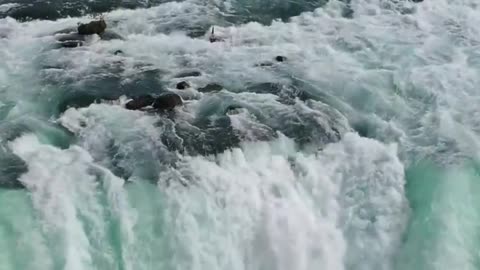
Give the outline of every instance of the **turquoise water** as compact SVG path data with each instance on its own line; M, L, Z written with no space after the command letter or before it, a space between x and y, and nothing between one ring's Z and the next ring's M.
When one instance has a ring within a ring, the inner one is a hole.
M0 269L195 269L274 270L343 269L347 270L480 269L478 246L480 219L479 194L479 80L480 7L474 0L422 2L367 0L335 1L216 1L188 0L175 2L162 1L114 2L50 2L46 4L0 1L0 164ZM88 14L103 11L109 29L125 38L103 41L94 35L80 48L56 48L54 33L92 19ZM185 103L170 114L125 110L124 105L133 95L158 94L167 91L178 93ZM208 33L212 24L226 42L208 43ZM222 84L223 90L204 93L197 91L209 83ZM278 55L287 56L287 61L266 67L257 64L271 61ZM174 89L177 82L187 80L192 87L185 90ZM178 78L180 73L199 71L201 76ZM31 9L39 10L35 19L27 18Z

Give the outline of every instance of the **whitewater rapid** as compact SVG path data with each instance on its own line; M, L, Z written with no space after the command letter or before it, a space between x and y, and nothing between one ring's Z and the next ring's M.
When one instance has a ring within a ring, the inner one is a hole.
M478 173L480 92L479 87L480 6L474 0L441 0L416 3L405 1L363 0L294 3L290 8L309 6L300 11L276 16L283 4L274 0L262 17L262 1L216 1L190 0L131 10L117 9L103 14L111 29L126 39L105 41L92 37L85 46L73 49L54 49L52 33L91 19L86 16L21 22L8 18L0 19L0 182L6 188L0 189L0 269L212 269L285 270L329 269L336 270L477 269L480 265L477 240L480 218ZM185 101L172 118L146 112L126 110L123 105L132 94L157 93L168 90L179 93ZM201 70L202 76L188 79L193 89L175 90L176 75L187 70ZM209 43L206 36L211 25L227 40L223 43ZM215 93L201 93L195 90L211 82L220 83L225 89ZM259 62L272 60L277 55L286 55L288 62L270 67L257 67ZM14 4L1 4L1 10L14 9ZM232 106L240 108L224 114ZM102 101L91 103L92 96Z

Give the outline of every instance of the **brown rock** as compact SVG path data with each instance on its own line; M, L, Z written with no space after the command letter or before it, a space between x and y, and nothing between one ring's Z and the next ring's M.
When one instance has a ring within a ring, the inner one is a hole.
M155 99L155 98L150 95L144 95L134 98L130 101L125 104L126 109L131 110L138 110L151 105L154 103Z
M107 26L104 20L102 19L98 21L92 21L87 24L80 24L77 29L78 33L81 35L89 35L98 34L98 35L102 34L105 30Z
M152 106L156 109L159 110L171 110L175 108L177 106L179 106L183 104L182 98L178 95L174 93L168 93L161 95L156 98Z

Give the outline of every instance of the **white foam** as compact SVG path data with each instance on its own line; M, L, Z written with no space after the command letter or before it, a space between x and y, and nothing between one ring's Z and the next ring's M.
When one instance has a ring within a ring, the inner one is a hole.
M239 149L234 149L211 159L202 157L186 158L178 169L162 174L160 179L164 181L170 178L174 183L179 176L192 185L188 190L172 188L167 191L167 226L177 241L173 248L178 251L174 264L183 268L222 269L227 265L237 269L347 269L354 266L358 269L388 269L394 253L398 247L401 234L407 220L408 206L403 193L403 168L397 157L395 146L387 147L375 141L348 134L341 142L327 147L324 151L307 155L298 153L291 140L282 136L272 143L246 143Z
M20 5L16 3L6 3L8 4L4 4L0 5L0 12L7 12L13 8L17 7Z
M254 23L217 29L229 37L225 44L210 44L204 39L192 39L181 33L160 34L163 25L174 26L188 19L191 24L209 22L211 13L201 15L206 9L195 1L173 2L149 9L129 11L119 10L107 14L107 19L120 20L112 29L127 37L126 41L97 42L77 50L59 50L44 54L47 63L65 65L67 69L59 76L78 80L121 58L125 63L125 77L135 74L135 63L142 62L174 74L188 66L202 70L205 75L197 79L199 85L217 80L226 86L243 86L246 82L289 81L285 77L294 76L310 83L349 109L338 108L349 120L370 119L382 140L400 142L399 151L408 153L406 163L419 158L436 156L444 165L459 162L461 157L478 157L479 148L478 111L478 80L479 6L475 0L454 1L442 0L414 4L407 1L396 1L395 6L380 0L352 0L353 19L342 18L341 13L344 4L331 0L325 7L292 19L290 23L273 22L270 27ZM284 269L343 269L389 269L392 255L396 250L406 217L406 204L403 193L403 168L396 157L396 150L374 141L347 135L342 141L315 155L295 153L288 138L272 143L246 144L216 158L188 157L182 167L172 173L176 177L197 179L197 185L188 189L168 189L168 195L156 190L167 199L166 211L167 228L173 232L167 246L176 252L169 257L179 268L194 269ZM32 165L31 172L21 179L38 190L32 192L36 207L52 223L64 229L67 237L80 239L69 247L81 255L70 259L72 265L89 268L93 259L86 250L94 244L74 216L78 211L73 186L86 193L90 193L92 180L85 171L92 159L101 160L106 156L98 155L112 137L126 143L132 137L139 139L131 147L142 145L156 149L161 129L154 128L155 118L136 112L128 112L119 106L102 104L83 109L67 111L60 122L80 136L80 143L92 156L77 148L62 150L40 144L30 137L24 137L13 144L15 151ZM0 19L0 31L8 33L0 42L0 75L2 82L1 99L19 101L12 115L22 115L36 104L27 102L47 90L38 86L37 72L31 65L32 55L38 55L53 39L44 35L76 24L79 18L66 18L54 22L36 21L21 24L10 19ZM273 95L239 94L236 99L269 112L284 111ZM288 56L287 64L271 69L261 69L254 66L258 62L272 59L276 54ZM249 115L233 116L235 128L246 131L255 123ZM463 257L453 259L454 253L439 253L437 258L460 266ZM288 167L288 158L294 156L305 175ZM127 57L112 56L110 52L122 48ZM58 214L42 206L44 201L58 208ZM322 125L326 113L318 114L318 124ZM139 231L131 228L130 238L138 237ZM446 236L434 244L451 243ZM70 223L68 228L60 220L64 215ZM304 106L298 105L292 110L309 111ZM80 168L65 163L61 160L72 160ZM145 203L145 211L158 214ZM151 196L160 201L165 198L155 193ZM51 201L45 197L54 191Z
M41 143L36 136L28 134L17 139L10 144L12 151L26 162L28 166L28 172L19 179L31 193L31 198L34 209L39 213L42 223L42 230L50 239L56 241L52 251L56 254L55 260L64 259L65 269L84 269L93 268L96 264L116 262L115 255L109 252L108 241L109 236L106 230L107 222L114 222L115 218L120 219L120 235L116 236L122 238L122 248L128 251L132 218L130 214L122 188L123 181L102 168L92 163L92 158L86 151L77 146L63 150ZM105 208L100 197L102 191L99 187L99 181L103 181L107 195L107 201L112 209ZM111 220L104 220L104 216L112 215ZM123 260L130 255L125 254Z

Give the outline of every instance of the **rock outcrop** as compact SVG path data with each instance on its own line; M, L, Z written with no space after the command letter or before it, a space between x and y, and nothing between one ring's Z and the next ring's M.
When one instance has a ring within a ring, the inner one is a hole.
M154 97L151 95L144 95L135 97L131 100L125 104L125 108L129 110L139 110L144 108L150 106L159 111L171 110L178 106L183 104L182 98L178 95L174 93L169 92L156 97Z
M176 89L182 90L186 89L190 87L189 83L185 81L182 81L176 84Z
M79 35L91 35L96 34L101 35L106 30L107 26L104 20L102 19L98 21L92 21L86 24L80 24L77 29Z
M100 34L99 34L101 39L104 40L108 41L109 40L125 40L125 38L115 32L109 30L105 30L105 31Z
M193 71L188 71L182 72L178 74L175 75L174 78L178 78L191 77L198 77L202 75L203 74L199 71L195 71L195 70Z
M83 46L83 42L81 41L77 41L73 40L71 41L67 41L61 42L59 43L60 47L69 48L74 48Z
M56 38L60 47L72 48L82 46L85 42L87 36L97 34L103 40L112 40L117 39L124 40L124 38L118 34L112 31L106 31L107 26L104 20L102 19L98 21L92 21L86 24L80 24L76 30L78 31L76 33L74 29L65 29L57 32L54 34L59 36Z
M136 97L132 99L132 100L125 104L126 109L131 110L138 110L148 106L150 106L154 103L155 99L153 96L149 95L141 95L143 96Z
M224 87L222 85L215 83L211 83L207 85L198 89L199 92L205 93L210 92L214 92L222 90Z
M264 62L254 65L258 67L258 66L263 67L269 67L274 65L275 64L271 61L265 61L267 62ZM279 55L280 56L277 56L273 59L277 62L283 62L287 61L287 57Z
M174 109L174 108L183 104L183 102L180 96L174 93L168 93L161 95L156 98L152 106L156 109L161 111Z

